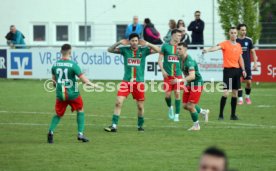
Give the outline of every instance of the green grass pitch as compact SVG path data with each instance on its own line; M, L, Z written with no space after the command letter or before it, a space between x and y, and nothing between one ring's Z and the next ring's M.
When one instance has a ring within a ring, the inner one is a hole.
M230 121L230 97L228 99L225 111L225 121L217 121L218 112L221 93L217 92L211 93L203 93L200 102L200 107L211 109L210 120L208 126L201 122L201 131L197 132L186 131L192 124L189 113L181 109L180 123L175 123L167 119L167 108L164 101L164 93L147 92L145 106L145 133L138 133L136 127L136 107L131 95L123 105L118 134L103 132L104 127L110 125L115 100L116 92L90 93L82 92L86 117L86 135L92 141L88 143L81 143L77 141L76 114L70 112L69 107L57 128L54 139L55 144L46 144L46 136L49 124L54 112L55 94L45 92L43 86L44 80L9 80L1 79L0 83L1 87L0 94L0 171L19 171L23 170L34 171L54 170L61 171L85 170L106 171L110 170L117 171L196 171L201 151L210 146L217 146L225 150L229 156L230 167L242 171L269 171L276 170L276 88L276 84L262 83L258 86L254 84L251 97L254 104L238 106L237 111L240 121Z

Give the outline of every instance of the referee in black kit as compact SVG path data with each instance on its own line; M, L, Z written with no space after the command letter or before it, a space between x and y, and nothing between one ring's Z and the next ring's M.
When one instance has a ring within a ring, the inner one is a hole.
M220 103L220 107L219 120L223 120L225 118L224 117L223 113L229 91L232 90L231 107L231 115L230 119L233 120L238 120L238 116L236 114L237 98L237 94L238 90L240 87L240 80L241 72L240 68L242 68L242 74L244 78L246 77L246 73L244 65L244 63L242 55L242 49L240 44L236 42L237 36L237 31L236 27L231 27L229 31L230 40L224 40L226 41L220 43L216 46L206 49L203 50L203 53L212 52L219 50L222 50L223 56L223 73L224 91L223 95L221 98Z

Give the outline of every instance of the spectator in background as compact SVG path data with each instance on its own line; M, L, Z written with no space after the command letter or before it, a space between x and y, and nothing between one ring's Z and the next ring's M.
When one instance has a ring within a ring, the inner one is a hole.
M179 19L177 23L177 28L179 29L181 27L185 27L185 24L183 20L181 19Z
M161 44L163 43L161 39L160 38L160 34L156 29L149 18L146 18L144 21L144 30L143 32L144 40L150 43L154 44L158 45L156 44Z
M226 154L221 150L215 147L211 147L207 149L206 149L203 153L201 157L198 170L201 171L228 171L228 160Z
M183 32L181 33L182 35L180 42L183 42L187 44L187 45L190 44L190 37L186 32L186 28L182 26L182 27L177 28L181 31Z
M24 42L25 37L20 31L16 29L15 25L11 25L10 28L10 32L6 34L7 43L9 46L17 48L25 48L25 40Z
M125 38L127 38L128 40L129 35L133 33L137 33L139 36L140 38L142 35L143 29L143 25L138 23L140 22L139 21L138 16L134 16L133 19L133 23L129 24L126 29Z
M172 30L176 29L176 21L172 19L170 20L169 21L169 30L166 35L163 39L165 42L165 43L169 43L171 39L171 34Z
M204 29L204 25L205 25L203 20L200 19L201 12L200 11L196 11L195 14L195 20L191 22L189 26L188 27L188 31L192 31L192 45L203 45L204 43L203 33Z

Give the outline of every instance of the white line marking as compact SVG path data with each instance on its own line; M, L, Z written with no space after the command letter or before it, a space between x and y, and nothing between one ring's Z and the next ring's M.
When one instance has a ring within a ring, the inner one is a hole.
M237 126L255 127L268 128L270 128L275 129L276 127L275 125L266 125L256 124L246 123L242 123L239 121L235 122L215 121L209 121L210 124L224 125ZM26 111L0 111L0 115L1 113L8 114L36 114L49 115L53 115L53 113L51 112L44 112ZM87 113L85 116L91 117L95 117L108 118L112 116L94 115L87 115ZM156 120L163 121L167 119L163 119L149 118L145 117L146 120ZM128 119L136 119L136 117L119 116L121 117L119 118ZM67 115L74 116L77 114L72 114L73 113L69 114L65 114ZM180 121L190 122L190 120L183 120L183 119ZM203 120L201 123L204 124ZM166 127L165 125L164 127Z

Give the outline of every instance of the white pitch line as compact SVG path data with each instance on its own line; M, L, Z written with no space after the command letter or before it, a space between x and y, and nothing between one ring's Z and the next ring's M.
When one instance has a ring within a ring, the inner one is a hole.
M209 121L209 123L214 124L228 125L233 126L233 125L240 126L254 127L271 128L273 129L276 128L276 126L274 125L266 125L256 124L246 123L242 123L239 121L238 121L234 123L234 120L232 123L228 122L220 121ZM26 111L0 111L0 113L4 113L19 114L38 114L47 115L54 114L51 112L44 112ZM97 115L90 115L86 114L85 116L92 117L98 117L105 118L109 118L109 116ZM124 119L136 119L136 117L119 116ZM162 119L150 118L145 117L146 120L160 120L164 121L166 119ZM77 114L67 114L66 115L74 116ZM183 121L188 121L186 120L180 120ZM200 123L204 123L203 121Z
M251 127L233 126L224 126L226 127L218 126L207 126L203 128L202 129L202 130L207 129L229 129L227 128L236 129L256 129L256 127ZM47 126L50 124L34 123L21 123L15 122L17 123L0 123L0 125L12 125L29 126ZM145 126L145 128L178 128L182 128L187 131L188 127L180 126L171 126L173 125L163 126L152 125L150 126ZM90 124L84 124L87 126L100 127L105 128L103 127L107 125ZM119 127L136 128L136 126L134 125L119 125ZM260 128L264 129L268 129L265 127L260 127ZM59 124L59 126L63 126L65 124ZM67 127L68 125L72 126L72 124L68 124Z

